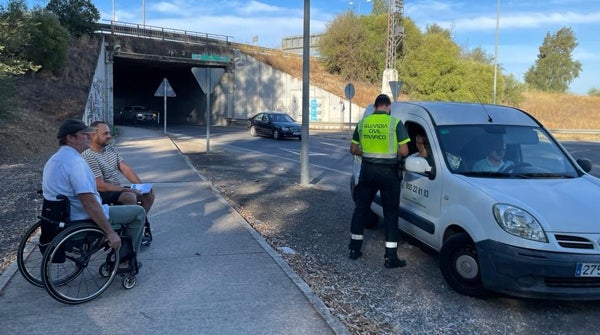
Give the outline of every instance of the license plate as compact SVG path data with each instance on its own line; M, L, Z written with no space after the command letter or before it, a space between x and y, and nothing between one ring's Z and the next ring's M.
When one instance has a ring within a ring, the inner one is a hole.
M576 271L575 276L578 277L600 277L600 264L598 263L577 263Z

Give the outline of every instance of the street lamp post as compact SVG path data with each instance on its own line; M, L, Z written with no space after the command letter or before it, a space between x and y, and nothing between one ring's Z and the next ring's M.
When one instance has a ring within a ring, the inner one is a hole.
M499 22L500 4L500 0L497 0L497 12L496 29L495 46L494 67L494 73L493 94L493 103L496 104L497 80L498 57L498 51L499 29Z

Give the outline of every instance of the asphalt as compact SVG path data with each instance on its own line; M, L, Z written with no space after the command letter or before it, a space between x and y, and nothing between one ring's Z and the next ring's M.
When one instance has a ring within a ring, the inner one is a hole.
M143 264L136 286L129 290L123 288L118 277L101 296L87 303L76 305L66 305L55 300L43 289L29 284L18 272L15 262L0 276L0 332L4 334L243 334L349 334L349 332L283 259L222 197L209 181L199 174L168 137L160 131L130 127L119 127L120 134L115 146L145 183L152 183L156 194L155 203L149 214L154 240L151 246L142 249L138 258Z

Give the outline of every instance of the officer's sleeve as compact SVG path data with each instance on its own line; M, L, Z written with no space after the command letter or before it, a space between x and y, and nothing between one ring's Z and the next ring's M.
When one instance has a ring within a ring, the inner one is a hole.
M398 141L399 145L407 143L411 141L402 121L399 121L396 128L396 134Z
M353 133L351 143L358 145L360 144L360 140L359 129L362 125L362 119L357 125Z

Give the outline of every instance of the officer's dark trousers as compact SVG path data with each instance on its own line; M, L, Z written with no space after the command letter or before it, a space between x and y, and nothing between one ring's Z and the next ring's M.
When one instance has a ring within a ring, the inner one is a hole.
M385 233L386 242L398 242L398 229L397 224L398 220L401 180L398 173L398 165L371 164L363 162L357 186L356 202L351 224L351 234L361 236L364 234L364 225L370 217L370 206L377 192L380 191L384 217ZM350 245L350 249L359 250L362 245L362 239L351 239Z

